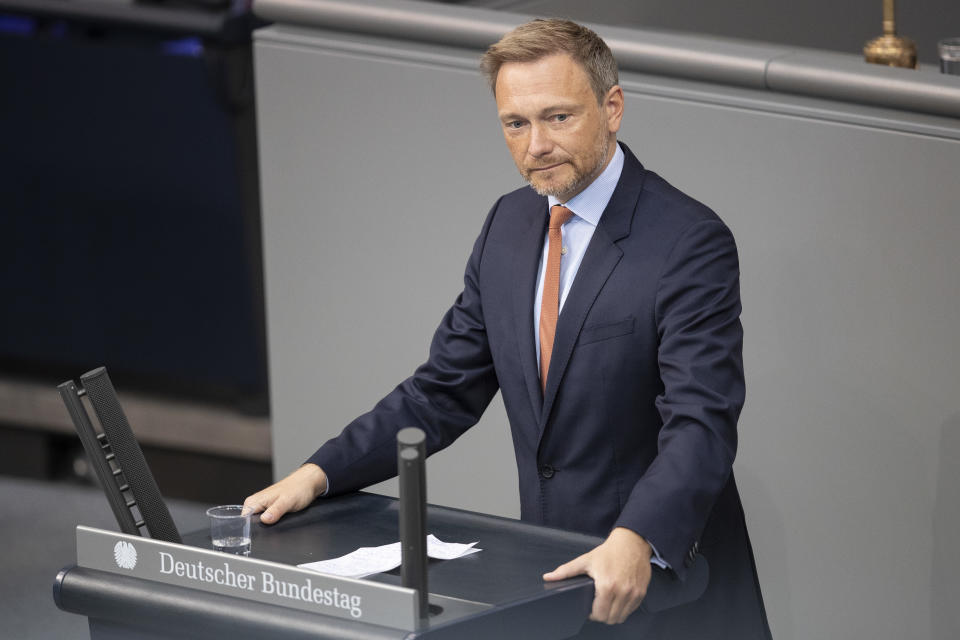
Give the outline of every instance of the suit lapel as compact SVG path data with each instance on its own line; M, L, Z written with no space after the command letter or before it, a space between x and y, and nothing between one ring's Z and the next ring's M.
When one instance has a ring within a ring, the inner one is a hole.
M533 414L539 424L542 399L533 328L533 311L538 271L548 220L546 198L538 197L533 215L528 212L530 223L518 236L518 245L511 274L516 280L513 287L513 298L515 326L519 352L519 359Z
M629 235L632 221L643 182L644 169L626 146L621 143L625 156L624 166L616 188L601 218L584 256L559 317L548 377L539 422L541 439L555 399L578 337L589 311L604 285L624 254L615 242Z

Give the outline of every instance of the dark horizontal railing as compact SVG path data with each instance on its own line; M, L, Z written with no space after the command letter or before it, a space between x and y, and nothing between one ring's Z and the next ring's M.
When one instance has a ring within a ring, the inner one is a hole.
M6 13L41 18L66 20L106 27L115 27L159 34L189 35L218 40L233 41L249 39L249 33L254 24L249 15L219 7L217 2L198 2L194 4L160 4L112 0L0 0L0 14Z

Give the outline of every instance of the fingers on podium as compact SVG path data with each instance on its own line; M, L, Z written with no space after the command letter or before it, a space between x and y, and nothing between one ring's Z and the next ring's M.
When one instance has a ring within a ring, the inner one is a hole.
M243 504L243 512L253 514L261 513L261 521L269 523L274 521L286 511L277 513L276 504L278 500L275 495L264 495L266 491L252 495L246 498Z
M547 581L555 581L570 578L587 572L586 560L585 555L576 558L562 565L547 573L543 574L543 579Z

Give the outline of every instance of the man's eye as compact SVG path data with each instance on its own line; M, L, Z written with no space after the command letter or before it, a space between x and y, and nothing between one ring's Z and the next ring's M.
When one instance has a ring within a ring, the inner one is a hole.
M555 114L554 119L558 122L563 122L567 120L569 118L569 114Z
M522 126L522 122L520 121L512 121L507 123L507 128L512 129L518 129Z

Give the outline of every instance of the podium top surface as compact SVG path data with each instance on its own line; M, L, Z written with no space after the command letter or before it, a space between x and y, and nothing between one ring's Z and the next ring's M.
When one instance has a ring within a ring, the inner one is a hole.
M443 507L429 506L426 531L447 542L477 542L482 552L450 561L430 560L428 569L429 591L434 594L493 605L535 597L558 586L543 582L542 574L596 546L602 539L592 536L527 524L514 520ZM302 512L287 515L277 524L267 526L254 522L251 527L252 541L250 557L292 565L339 557L362 547L380 546L398 541L398 500L373 494L359 493L328 499L321 499ZM184 535L184 544L210 549L211 543L208 530ZM366 579L400 586L400 573L399 569Z

